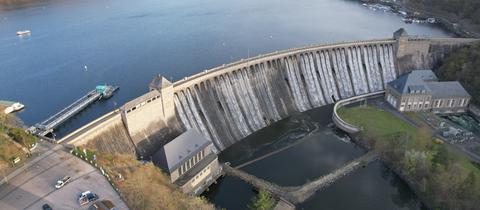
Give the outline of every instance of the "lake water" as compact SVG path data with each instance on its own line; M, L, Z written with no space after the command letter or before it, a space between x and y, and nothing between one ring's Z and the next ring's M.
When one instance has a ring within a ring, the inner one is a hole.
M330 42L391 37L393 32L403 26L410 34L439 37L444 37L452 35L435 26L404 24L398 15L370 10L353 1L333 0L271 0L257 1L253 0L235 1L213 0L198 1L188 0L167 1L149 0L130 1L126 0L22 0L15 3L0 3L0 100L21 101L27 108L18 114L29 126L44 119L66 106L99 84L109 83L120 86L120 91L108 101L97 102L64 125L56 133L61 136L102 115L147 91L148 82L157 74L176 80L200 71L248 57L283 49ZM276 149L301 141L298 145L245 167L245 170L263 178L283 184L299 184L330 171L364 152L360 148L342 142L326 127L330 118L329 113L317 114L323 120L307 119L300 115L256 133L221 155L223 159L239 164ZM339 181L328 189L317 194L299 207L306 209L393 209L417 208L415 198L398 178L379 164L373 164ZM215 204L232 209L243 209L253 194L251 187L234 178L226 177L210 193L209 197ZM31 36L17 38L16 31L32 30Z
M277 50L327 42L391 37L394 31L403 26L411 34L441 37L450 35L439 28L426 25L404 24L398 15L370 10L354 2L339 0L301 0L297 1L277 0L257 1L253 0L237 1L211 0L201 1L185 0L169 1L147 0L132 1L124 0L34 0L22 0L15 4L0 3L0 100L20 101L26 105L26 109L18 115L29 125L41 121L72 102L99 84L106 83L120 85L120 91L108 101L95 104L65 125L57 133L62 135L111 110L147 91L147 85L157 73L176 80L200 71L248 57ZM16 37L16 31L30 29L33 35L27 37Z

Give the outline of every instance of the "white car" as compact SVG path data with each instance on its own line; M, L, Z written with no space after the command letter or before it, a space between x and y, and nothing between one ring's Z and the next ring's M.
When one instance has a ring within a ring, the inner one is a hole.
M55 186L56 189L59 189L66 185L66 184L70 182L71 178L72 177L66 176L60 180L58 180L56 185Z

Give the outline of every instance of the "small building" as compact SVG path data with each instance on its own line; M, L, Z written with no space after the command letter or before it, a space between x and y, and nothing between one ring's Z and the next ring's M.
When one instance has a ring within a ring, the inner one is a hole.
M430 70L415 70L402 75L395 80L388 83L386 89L385 98L387 102L398 110L410 112L415 111L431 111L435 113L457 113L466 111L470 101L471 97L458 81L453 81L439 82L435 74Z
M168 143L158 151L157 151L153 157L153 162L163 170L169 174L172 182L173 183L181 188L186 194L195 195L199 195L221 175L221 167L218 160L213 143L196 130L194 129L190 129Z

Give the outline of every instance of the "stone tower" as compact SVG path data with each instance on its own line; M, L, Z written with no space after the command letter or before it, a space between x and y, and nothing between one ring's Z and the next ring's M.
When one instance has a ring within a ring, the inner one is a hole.
M162 105L162 111L164 120L167 125L171 118L175 117L175 113L174 96L173 84L168 80L159 74L158 75L157 74L149 85L149 87L151 91L155 90L159 92L160 92L160 98Z

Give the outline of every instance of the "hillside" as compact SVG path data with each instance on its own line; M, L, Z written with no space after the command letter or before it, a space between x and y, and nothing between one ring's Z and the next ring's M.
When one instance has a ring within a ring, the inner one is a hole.
M413 8L437 14L442 17L446 17L450 20L461 24L470 30L479 34L480 32L480 1L476 0L401 0L396 3Z
M22 162L27 159L28 155L28 148L32 147L36 143L37 139L34 137L26 133L20 126L19 120L13 115L7 115L3 113L4 107L0 107L0 174L4 175L12 169L13 161L18 158L20 162L16 163L18 164Z
M126 131L122 126L116 126L111 129L103 133L92 140L85 146L88 159L94 161L101 167L112 177L111 181L117 186L120 193L130 209L139 209L186 210L190 209L201 210L214 210L214 206L204 199L200 197L195 197L189 196L181 192L175 185L171 184L169 177L157 167L150 163L141 162L136 159L133 146L128 138ZM76 147L77 154L82 154L84 148Z
M458 80L472 96L472 100L476 105L480 104L480 44L462 49L461 49L454 53L446 59L444 61L440 68L436 70L436 73L441 80Z

